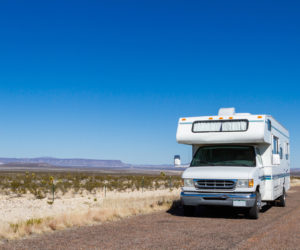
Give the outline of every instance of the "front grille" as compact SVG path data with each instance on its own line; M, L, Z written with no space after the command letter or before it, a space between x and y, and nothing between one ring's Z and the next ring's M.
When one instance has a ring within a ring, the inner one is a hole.
M203 179L199 180L195 180L194 184L196 188L201 189L232 189L235 187L236 181L234 180L221 180L217 179L213 180L207 179L202 180Z

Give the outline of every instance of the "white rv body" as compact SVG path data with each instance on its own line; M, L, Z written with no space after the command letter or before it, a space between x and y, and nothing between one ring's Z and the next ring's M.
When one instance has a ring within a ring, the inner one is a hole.
M195 185L189 185L182 188L181 198L184 205L219 205L234 206L240 204L247 207L252 207L255 201L255 194L259 193L260 202L270 202L282 197L290 187L290 178L289 133L284 127L271 116L267 115L262 115L240 114L234 112L234 109L220 109L218 116L185 117L179 119L176 138L179 143L192 145L193 157L194 157L199 148L207 146L230 145L242 145L253 147L255 154L255 166L192 166L187 168L182 175L183 179L192 179ZM222 180L234 180L234 187L224 190L215 187L202 189L197 184L209 185L215 181L215 185ZM250 187L239 187L235 184L239 180L253 180L254 184ZM240 194L238 200L243 200L243 196L248 197L246 202L233 202L236 194ZM219 198L228 196L228 199Z

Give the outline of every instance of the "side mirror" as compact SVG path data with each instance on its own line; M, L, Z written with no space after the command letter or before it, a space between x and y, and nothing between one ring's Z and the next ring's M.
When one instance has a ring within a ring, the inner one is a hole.
M175 155L174 158L174 167L181 167L181 162L180 155Z
M272 157L272 164L275 165L280 165L280 155L278 154L273 154Z

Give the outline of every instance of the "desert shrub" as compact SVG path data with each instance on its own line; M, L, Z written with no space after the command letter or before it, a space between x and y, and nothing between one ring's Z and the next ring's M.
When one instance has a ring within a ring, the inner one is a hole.
M36 198L41 199L45 198L47 195L52 193L53 182L55 186L55 193L61 192L63 194L71 190L77 193L81 193L85 190L91 193L102 189L106 186L107 190L115 190L121 192L128 190L134 191L135 190L147 190L171 188L177 188L181 186L181 178L178 176L167 176L163 171L160 175L152 176L148 175L144 176L138 175L109 175L101 174L79 173L35 173L28 172L20 174L4 173L0 173L0 190L5 193L15 193L21 195L27 193L33 194Z
M38 225L42 223L42 219L38 218L37 219L35 218L31 219L30 219L25 222L25 223L27 226L34 225Z

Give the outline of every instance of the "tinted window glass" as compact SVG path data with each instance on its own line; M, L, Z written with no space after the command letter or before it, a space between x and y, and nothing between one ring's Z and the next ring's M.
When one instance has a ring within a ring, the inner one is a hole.
M268 130L271 131L271 126L272 128L271 121L270 120L267 120Z
M260 165L264 165L263 164L261 156L260 151L257 147L256 152L257 150L257 157L260 164Z
M199 166L254 166L256 165L254 148L251 146L229 146L207 146L199 148L194 156L190 166L192 167Z
M277 137L273 136L273 154L278 154L279 152L279 144L278 146L279 142L279 139Z

